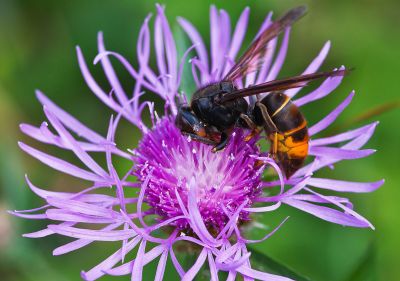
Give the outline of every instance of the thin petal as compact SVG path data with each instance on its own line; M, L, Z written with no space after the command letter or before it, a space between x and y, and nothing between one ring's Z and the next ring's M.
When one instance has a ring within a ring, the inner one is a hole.
M359 193L370 192L374 191L384 184L384 180L373 182L355 182L336 180L321 178L310 178L307 184L311 186L318 187L318 188L327 189L340 192L350 192Z
M47 228L46 229L40 230L35 232L23 234L22 236L24 237L31 238L40 238L55 234L55 232ZM58 225L63 226L72 226L76 224L77 223L71 222L64 222Z
M182 281L189 281L193 280L203 265L207 257L207 251L204 247L201 252L193 266L188 270L182 278Z
M102 262L90 270L86 272L82 272L81 275L83 279L88 281L95 280L99 278L104 275L106 270L110 269L121 260L122 256L121 253L121 249L117 250L117 251ZM141 238L141 237L138 236L133 239L127 243L126 248L127 246L127 251L131 251L140 242Z
M161 256L158 264L156 273L154 281L162 281L164 276L165 269L168 256L168 251L164 251Z
M314 101L322 98L328 95L329 94L338 87L343 79L344 76L333 76L335 77L330 77L325 80L319 87L310 93L294 101L295 104L299 107ZM345 69L343 66L338 70L343 70Z
M277 232L281 227L289 218L290 217L286 217L278 226L269 233L266 235L261 239L257 240L253 240L245 239L244 241L247 243L259 243L263 241L264 241L269 238Z
M360 220L350 215L344 213L337 210L333 209L323 206L316 205L299 200L289 199L284 199L283 202L291 206L311 214L324 220L334 223L348 226L359 227L369 227L368 223Z
M141 281L142 279L142 273L144 264L143 263L143 257L145 253L146 241L147 240L142 240L138 250L132 271L131 280L134 281L134 280Z
M112 65L107 56L105 56L101 58L101 63L103 67L104 72L112 88L115 92L116 95L119 102L122 106L128 104L128 99L125 92L122 87L116 74L112 66ZM98 36L98 49L99 53L105 52L106 51L103 38L103 33L99 31ZM128 107L128 111L130 111L129 109Z
M90 169L94 172L100 176L104 178L109 178L109 176L89 155L89 154L84 151L79 145L69 132L63 127L61 123L54 114L45 107L44 111L48 119L59 134L65 141L78 158Z
M287 28L285 31L281 46L274 63L266 79L266 81L270 81L275 79L278 75L282 67L286 57L288 47L290 32L290 28Z
M330 41L327 41L316 58L315 58L305 70L302 74L309 74L313 73L317 71L324 61L329 51L331 45ZM303 88L301 87L297 88L295 88L285 91L285 94L292 98Z
M132 273L132 269L135 262L135 258L134 260L128 262L116 267L110 268L112 269L103 270L106 274L114 276L118 276L127 275ZM158 245L152 249L148 252L144 254L143 261L143 266L147 265L149 263L159 256L164 252L165 252L165 246L163 245Z
M134 237L137 234L131 230L125 231L127 230L114 230L110 231L102 230L96 230L84 229L66 226L56 225L48 225L48 228L55 233L73 238L84 239L99 241L121 241L125 239L129 239Z
M54 256L61 255L71 252L86 246L94 242L94 240L80 239L74 241L61 246L53 250L53 254ZM103 228L102 230L113 230L119 227L122 223L114 223L116 224L111 224Z
M215 262L211 251L209 249L207 252L209 264L209 266L211 277L211 281L219 281L218 274L218 270L217 270Z
M349 140L353 139L359 136L368 132L371 128L375 128L378 124L380 122L375 122L368 125L352 130L332 136L324 138L314 139L310 141L310 146L317 146L326 145L343 142Z
M81 49L78 47L76 49L78 58L78 62L83 76L87 84L94 94L105 104L114 110L118 112L120 108L113 100L109 98L109 97L99 86L92 76L88 68L85 60L82 53Z
M252 213L259 212L266 212L273 211L279 208L281 204L281 202L278 202L270 206L259 207L255 207L245 208L242 210L249 212L254 212Z
M120 218L119 213L111 209L106 208L99 206L82 202L77 200L63 199L49 197L45 199L49 204L55 207L66 210L76 213L101 217L106 218Z
M178 17L178 22L184 30L189 37L192 42L195 46L198 55L200 60L207 70L208 70L209 66L208 65L208 56L206 48L201 36L197 30L190 22L185 19L181 17Z
M196 192L195 188L196 184L195 183L194 178L192 178L189 185L188 204L188 209L192 228L194 228L194 230L201 240L210 244L211 245L215 245L216 243L215 239L212 236L207 229L201 216L199 209L198 209Z
M100 182L104 180L103 178L95 174L88 171L82 169L65 161L58 158L45 153L31 147L19 141L20 148L38 160L54 169L73 176L84 179L89 181Z
M177 272L181 278L185 275L185 272L177 259L175 254L172 248L171 248L169 252L170 254L171 260Z
M269 281L295 281L291 279L286 277L276 275L263 272L253 269L250 268L244 265L241 266L241 267L237 269L237 271L244 275L258 280Z
M46 106L50 111L54 113L61 122L67 127L78 135L84 138L90 142L97 143L103 143L106 141L104 137L85 126L74 117L59 107L43 94L41 91L37 90L36 93L37 98L43 106Z
M356 150L349 150L340 148L332 147L310 147L309 151L309 155L320 156L329 158L342 159L353 159L362 158L370 155L376 151L372 149Z
M313 125L313 126L309 128L309 134L312 136L325 129L335 121L336 119L349 104L354 96L354 91L352 91L349 95L341 104L325 117L317 123Z
M246 33L247 27L250 10L247 6L243 11L237 23L232 37L232 41L230 45L229 52L228 50L227 56L230 60L234 61L237 55L237 54L242 46L243 40ZM227 64L225 67L224 75L229 71L229 67Z

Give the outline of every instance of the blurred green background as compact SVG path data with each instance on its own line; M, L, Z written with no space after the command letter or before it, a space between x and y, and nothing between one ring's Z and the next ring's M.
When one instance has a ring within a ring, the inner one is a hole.
M20 237L22 233L37 230L44 226L43 222L17 219L6 214L5 210L32 208L42 203L28 189L23 180L24 174L28 172L33 182L39 186L65 190L79 191L80 182L53 171L21 152L17 147L16 140L23 140L40 148L44 147L23 136L18 129L18 123L26 122L38 125L44 118L40 104L35 100L34 89L39 88L57 103L94 129L104 134L111 112L92 95L82 79L76 60L75 46L80 44L88 61L92 60L96 53L96 37L99 30L104 32L107 48L119 52L135 62L136 53L135 46L139 28L146 14L154 11L154 1L112 0L85 1L15 0L0 0L0 123L1 127L0 148L0 279L5 281L46 280L79 280L79 270L88 269L110 254L116 244L98 243L77 252L58 257L51 256L52 249L68 240L61 237L50 237L38 240L31 240ZM351 105L337 121L335 129L349 129L358 125L350 122L354 117L382 104L399 102L400 77L400 4L398 0L375 1L371 0L357 1L277 1L191 1L169 0L160 2L166 4L168 17L172 26L176 26L175 16L184 16L193 22L207 41L209 32L209 7L212 3L227 10L235 22L245 5L251 7L251 15L247 43L254 36L265 15L272 9L277 16L289 8L304 3L309 6L309 14L293 29L288 55L280 77L300 73L328 39L332 41L332 48L323 69L344 65L356 68L334 94L320 102L307 107L304 112L311 123L319 119L339 103L350 90L355 89L357 94ZM385 177L386 183L381 189L371 194L350 195L358 211L371 220L377 230L347 228L331 224L285 206L273 214L260 218L265 224L275 226L285 215L291 215L290 221L274 236L256 248L313 280L349 281L356 280L400 280L400 205L398 201L400 197L400 149L399 110L392 110L375 118L381 121L373 138L366 146L379 150L376 154L365 159L339 164L334 171L323 171L318 175L354 181L374 181ZM123 129L123 142L134 146L138 140L138 134L126 125ZM93 73L100 83L106 85L100 67L92 67ZM120 72L120 80L129 80L125 72ZM128 278L106 278L102 280L127 280Z

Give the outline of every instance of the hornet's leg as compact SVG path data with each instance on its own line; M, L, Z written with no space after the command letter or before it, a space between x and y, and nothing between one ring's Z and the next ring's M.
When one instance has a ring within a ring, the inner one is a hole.
M228 143L229 139L229 135L225 132L222 132L221 135L221 139L219 143L217 145L213 147L212 152L216 152L221 150L225 148Z
M204 137L199 136L195 134L183 132L181 133L190 137L190 138L196 141L198 141L208 145L214 145L218 144L216 142L211 140Z
M279 131L274 123L271 118L269 114L265 105L260 102L257 102L256 105L259 108L265 123L264 127L268 135L272 134L274 138L272 142L272 153L275 158L278 150L278 133Z
M246 142L250 141L253 137L261 132L260 128L258 127L248 115L242 113L241 115L240 113L240 118L244 121L247 126L247 127L251 129L251 131L244 139L245 143Z

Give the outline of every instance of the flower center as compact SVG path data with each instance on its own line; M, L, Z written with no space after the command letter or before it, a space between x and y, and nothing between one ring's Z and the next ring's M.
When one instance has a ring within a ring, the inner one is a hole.
M155 213L165 219L173 218L182 214L176 192L187 207L188 183L193 179L196 186L196 198L200 213L207 227L219 230L228 222L229 218L226 213L233 213L245 202L245 206L250 206L255 198L260 194L261 170L256 164L256 160L249 155L260 155L256 138L245 143L243 130L239 129L235 130L228 145L223 151L216 153L211 152L211 146L190 140L176 128L171 118L166 117L161 120L152 131L144 136L136 150L135 168L134 173L141 182L148 181L145 193L145 201L153 208ZM188 227L186 220L176 220L175 225L183 229ZM249 216L248 212L240 211L239 220L248 220Z

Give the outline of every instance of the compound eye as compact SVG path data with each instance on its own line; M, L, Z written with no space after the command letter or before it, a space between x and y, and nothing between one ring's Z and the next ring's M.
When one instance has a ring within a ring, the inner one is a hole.
M206 136L206 132L205 128L204 123L200 121L194 113L188 108L183 108L185 109L180 109L176 118L175 121L176 126L182 131L188 133L195 134L201 137L205 137Z

